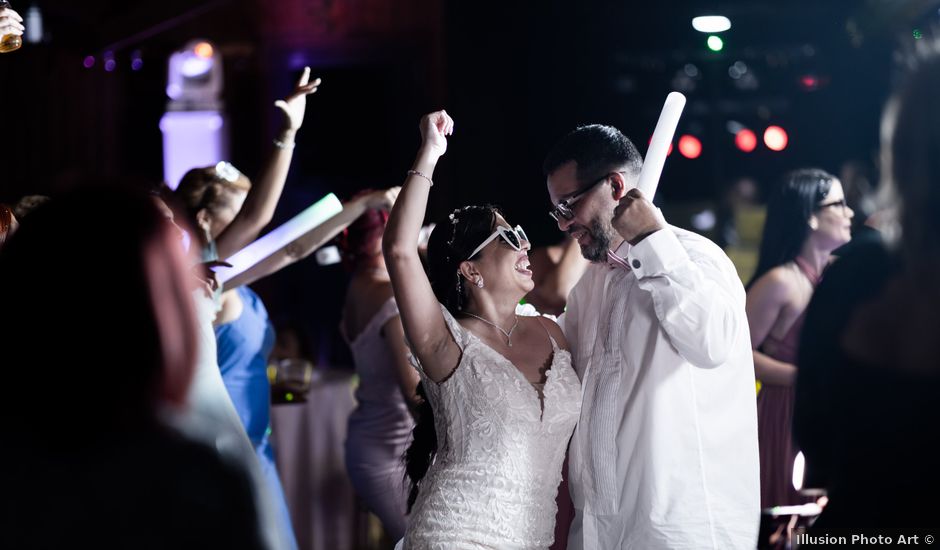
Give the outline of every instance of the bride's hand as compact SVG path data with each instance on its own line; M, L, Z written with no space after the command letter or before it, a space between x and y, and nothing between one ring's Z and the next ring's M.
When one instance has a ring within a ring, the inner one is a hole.
M420 127L422 138L422 148L437 157L441 156L446 152L447 146L447 136L453 134L454 120L443 110L424 115L421 120Z

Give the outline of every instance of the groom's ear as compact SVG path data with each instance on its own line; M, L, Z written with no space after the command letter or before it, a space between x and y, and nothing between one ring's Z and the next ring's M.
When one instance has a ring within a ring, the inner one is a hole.
M610 181L612 197L615 201L620 201L631 188L627 184L622 173L618 172L613 172L610 177Z

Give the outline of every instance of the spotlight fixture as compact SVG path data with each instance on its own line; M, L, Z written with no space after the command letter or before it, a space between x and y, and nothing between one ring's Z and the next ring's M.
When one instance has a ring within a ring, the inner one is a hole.
M700 16L692 18L692 26L697 31L705 33L717 33L726 31L731 28L731 22L727 17L718 15L711 15L707 16Z

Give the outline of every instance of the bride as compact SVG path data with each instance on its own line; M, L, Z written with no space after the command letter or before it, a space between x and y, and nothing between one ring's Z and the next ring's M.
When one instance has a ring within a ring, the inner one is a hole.
M430 281L422 266L416 247L437 160L445 153L454 122L443 110L422 117L420 125L423 142L389 218L383 241L384 254L414 364L420 375L419 393L424 399L405 464L411 483L409 527L398 547L410 550L439 549L545 549L552 545L557 493L565 451L580 411L580 385L572 364L566 341L557 323L537 315L531 307L516 306L533 285L527 254L530 246L522 227L511 227L495 207L470 206L456 210L432 234L428 248Z

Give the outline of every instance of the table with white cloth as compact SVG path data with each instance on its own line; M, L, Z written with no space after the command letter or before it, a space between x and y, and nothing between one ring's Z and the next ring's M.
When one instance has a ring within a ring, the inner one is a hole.
M346 438L348 417L355 407L353 395L354 375L351 369L317 369L312 386L305 403L278 405L272 407L271 424L278 468L280 473L298 544L301 550L353 550L356 543L356 505L354 491L346 473L344 462L344 442Z

